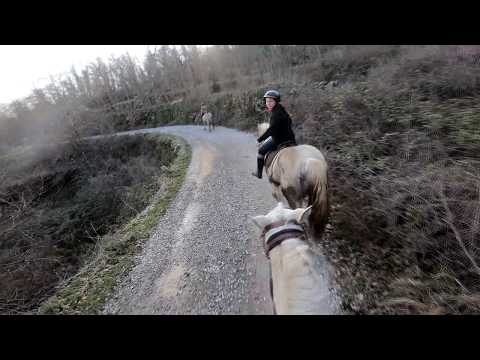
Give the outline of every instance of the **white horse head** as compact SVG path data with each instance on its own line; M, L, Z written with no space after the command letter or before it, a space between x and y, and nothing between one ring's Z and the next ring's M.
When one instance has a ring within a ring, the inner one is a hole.
M299 224L303 224L308 225L308 218L311 212L312 205L305 208L300 208L293 210L286 207L282 202L278 202L277 206L273 209L266 215L262 215L256 216L251 218L255 225L261 229L270 224L281 221L290 222L296 222Z
M323 263L307 242L304 231L300 225L307 221L311 208L288 209L281 202L278 205L266 215L261 215L250 218L256 226L262 229L262 240L270 259L271 277L272 275L271 290L275 312L279 314L332 314L336 311L332 305L328 279L322 268Z

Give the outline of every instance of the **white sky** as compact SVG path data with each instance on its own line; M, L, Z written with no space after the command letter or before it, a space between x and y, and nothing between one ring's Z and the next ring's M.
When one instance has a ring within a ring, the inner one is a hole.
M0 45L0 105L28 96L35 87L42 87L49 83L49 75L55 76L69 71L73 65L78 72L91 62L95 61L98 56L107 62L111 55L117 56L128 53L142 63L148 47L153 49L156 45Z

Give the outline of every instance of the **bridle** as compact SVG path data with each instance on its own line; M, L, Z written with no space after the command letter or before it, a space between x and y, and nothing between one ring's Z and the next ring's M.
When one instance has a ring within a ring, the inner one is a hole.
M305 230L303 226L296 222L278 221L265 226L260 236L263 241L266 258L270 259L269 254L272 249L279 245L285 240L291 238L298 238L302 240L306 240Z

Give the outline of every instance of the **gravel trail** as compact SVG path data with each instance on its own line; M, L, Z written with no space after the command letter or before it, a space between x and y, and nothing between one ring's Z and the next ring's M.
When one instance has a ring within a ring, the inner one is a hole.
M256 165L256 138L251 134L221 127L210 133L199 126L172 126L160 128L131 131L127 134L154 132L168 133L182 137L192 146L192 160L184 184L164 216L160 219L154 234L145 245L132 271L125 277L104 309L104 314L272 314L272 305L269 292L269 264L264 255L257 232L248 217L269 212L276 204L271 195L270 186L265 178L260 180L250 175Z

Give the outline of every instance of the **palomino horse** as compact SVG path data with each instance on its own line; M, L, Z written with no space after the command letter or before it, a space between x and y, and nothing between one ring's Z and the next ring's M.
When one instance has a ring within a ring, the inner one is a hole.
M328 166L325 158L321 151L310 145L298 145L283 148L278 151L266 155L265 164L265 170L269 180L273 188L273 197L293 209L300 208L312 205L310 217L311 230L315 238L319 238L322 234L327 223L330 210L328 188ZM269 123L262 123L258 125L258 136L261 136L269 127Z
M209 133L210 131L214 130L213 117L211 112L207 112L203 114L202 118L202 122L204 126L204 129L205 131L208 126L208 128Z
M281 202L265 216L256 216L250 218L262 231L262 239L267 257L270 259L271 279L271 294L274 305L274 312L279 315L296 314L331 314L337 312L333 303L329 300L330 294L327 281L323 274L320 260L307 243L303 225L311 210L311 206L305 209L300 208L293 210L285 208Z

